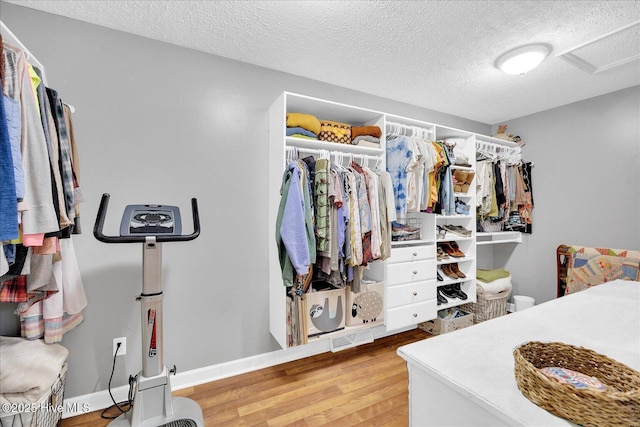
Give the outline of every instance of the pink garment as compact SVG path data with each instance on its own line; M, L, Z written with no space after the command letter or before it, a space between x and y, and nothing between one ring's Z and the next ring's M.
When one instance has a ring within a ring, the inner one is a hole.
M57 237L49 237L44 239L42 245L38 246L34 246L33 250L33 254L39 255L43 255L54 254L60 250L59 241Z
M22 235L23 245L27 247L33 247L42 246L44 242L44 233L39 233L37 234L24 234Z

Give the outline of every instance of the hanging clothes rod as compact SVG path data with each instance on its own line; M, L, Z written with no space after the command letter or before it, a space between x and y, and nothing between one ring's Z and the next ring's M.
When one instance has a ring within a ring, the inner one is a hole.
M22 50L26 56L27 61L33 66L39 70L41 75L42 81L45 86L48 86L48 82L44 66L22 42L7 26L4 22L0 20L0 30L2 35L3 41L15 46ZM72 104L65 103L70 109L72 113L75 113L75 108Z
M3 41L16 46L20 48L25 54L29 63L38 68L41 73L44 84L48 85L46 77L45 69L43 65L30 51L10 29L9 29L4 22L0 21L0 29L2 33Z
M376 161L376 162L381 160L380 156L375 156L363 154L346 152L340 151L334 151L301 147L286 147L286 154L293 154L303 152L309 154L316 154L322 156L331 156L335 158L340 158L361 159L364 161Z
M477 152L493 160L504 160L508 162L508 164L516 164L522 162L521 151L521 147L517 146L510 146L479 140L476 147Z
M416 126L406 125L395 122L386 122L386 128L387 134L394 136L400 136L398 135L409 136L418 136L424 138L428 138L433 135L433 131L428 129Z

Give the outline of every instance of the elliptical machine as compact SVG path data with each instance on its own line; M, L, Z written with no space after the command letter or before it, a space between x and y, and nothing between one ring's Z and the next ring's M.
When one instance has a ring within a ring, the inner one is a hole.
M109 426L156 427L204 427L202 411L199 405L193 400L181 397L172 397L169 375L176 373L176 368L169 369L164 365L163 354L162 321L162 243L194 240L200 233L199 215L196 198L191 199L194 232L188 235L182 235L180 209L176 206L147 204L147 205L127 205L120 223L120 236L107 236L102 233L110 195L103 193L94 228L94 235L99 241L107 243L143 243L143 282L141 295L137 298L141 303L142 349L142 370L135 378L136 393L132 403L134 407L111 422Z

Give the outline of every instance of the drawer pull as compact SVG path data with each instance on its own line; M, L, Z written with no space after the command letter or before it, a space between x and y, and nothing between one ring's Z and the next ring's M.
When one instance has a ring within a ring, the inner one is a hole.
M413 315L414 319L416 317L418 317L418 315L419 314L415 313Z
M413 294L413 296L417 296L418 294L418 293L414 291Z
M416 252L414 252L413 255L415 257L419 254Z
M418 273L417 269L416 271L415 269L413 272L414 275L417 275Z

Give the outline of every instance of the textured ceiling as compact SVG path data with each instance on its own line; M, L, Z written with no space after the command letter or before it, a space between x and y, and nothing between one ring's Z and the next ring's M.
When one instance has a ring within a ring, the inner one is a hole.
M568 50L640 19L640 1L290 1L175 1L7 0L12 3L77 19L186 47L361 91L486 123L493 124L613 91L640 84L640 60L594 76L556 57L557 53ZM537 42L549 43L554 50L539 68L522 77L505 75L492 65L500 54L518 46ZM640 51L640 39L630 44Z

